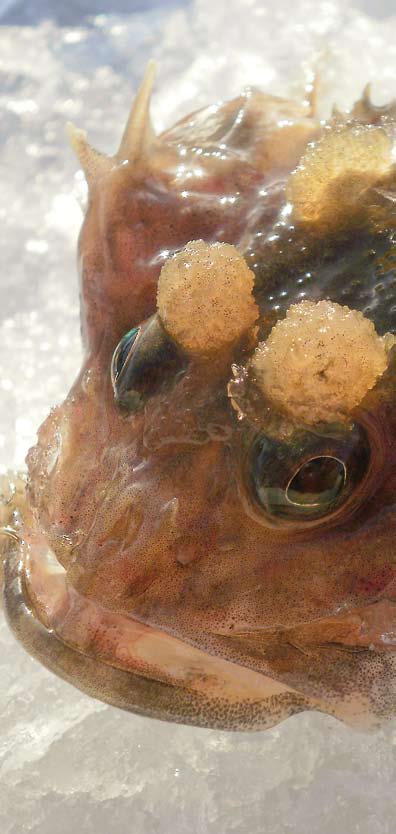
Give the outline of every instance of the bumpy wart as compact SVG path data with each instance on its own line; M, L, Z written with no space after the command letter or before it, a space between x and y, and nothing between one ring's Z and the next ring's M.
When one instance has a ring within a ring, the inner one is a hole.
M252 295L255 276L234 246L226 243L207 244L203 240L190 242L163 266L159 279L157 300L159 313L166 328L173 338L188 351L194 354L211 354L234 343L253 326L258 317L258 311Z
M265 342L259 344L252 359L252 368L259 385L276 406L280 406L296 419L311 425L320 422L345 421L384 372L388 363L388 350L395 340L391 333L379 338L373 323L359 312L328 301L313 302L303 301L288 308L285 319L278 322Z

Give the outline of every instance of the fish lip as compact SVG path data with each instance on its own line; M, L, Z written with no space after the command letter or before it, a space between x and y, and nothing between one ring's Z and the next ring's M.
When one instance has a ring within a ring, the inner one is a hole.
M204 698L199 706L202 720L196 719L192 702L190 713L182 714L181 707L185 707L179 693L179 708L174 709L178 699L176 690L181 688L111 666L98 658L87 655L68 645L50 628L45 625L35 610L29 594L25 569L17 547L8 553L5 565L4 576L4 605L6 618L12 632L28 653L56 675L90 696L122 709L147 717L187 724L189 723L204 727L210 726L210 721L204 719L209 707Z
M142 716L175 723L228 731L263 730L293 715L315 707L303 695L291 690L270 698L245 702L241 700L229 703L227 699L197 691L186 686L163 681L114 666L99 657L87 654L67 644L52 628L47 626L39 616L29 593L26 569L18 547L12 547L8 552L4 568L4 603L5 615L12 633L28 653L46 668L87 695L110 705ZM268 713L268 701L272 702Z
M309 695L298 687L270 696L268 692L257 697L230 697L226 689L219 692L209 686L207 691L189 685L189 679L184 686L182 680L174 681L146 675L140 670L121 668L97 654L90 654L71 645L51 627L42 620L29 590L29 573L23 557L22 546L9 549L5 563L4 601L6 618L14 635L28 653L48 669L89 696L111 705L138 715L181 724L231 731L267 729L297 713L309 710L324 712L358 728L365 730L379 726L378 717L363 715L361 720L354 712L342 714L337 707ZM158 630L148 626L149 631L155 634Z

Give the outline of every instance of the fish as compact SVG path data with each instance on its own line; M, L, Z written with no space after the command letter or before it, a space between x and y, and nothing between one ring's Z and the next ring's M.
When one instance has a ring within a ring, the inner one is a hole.
M313 97L300 103L248 88L234 99L199 109L156 136L149 115L155 67L149 64L115 155L96 152L83 131L70 124L69 136L88 184L88 204L78 244L84 358L80 372L64 402L50 411L27 458L27 483L18 492L21 518L14 531L3 507L2 532L9 537L4 564L4 608L12 631L31 656L87 694L117 707L157 719L225 730L262 730L305 710L324 712L354 727L376 727L396 714L396 228L395 103L375 107L368 86L351 110L319 119ZM5 502L15 512L14 491Z

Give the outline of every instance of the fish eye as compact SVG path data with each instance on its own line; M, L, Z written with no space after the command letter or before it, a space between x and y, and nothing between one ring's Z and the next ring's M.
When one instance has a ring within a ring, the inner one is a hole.
M286 519L290 521L308 522L322 518L334 513L351 499L368 471L370 459L369 443L365 432L359 425L347 429L337 430L330 434L316 434L303 431L289 441L278 441L263 435L257 436L251 446L249 466L250 487L256 505L273 519Z
M115 387L131 355L135 343L138 338L141 328L139 327L135 327L126 333L118 344L113 354L111 366L111 375L113 387Z
M181 352L164 329L158 315L154 315L145 322L127 332L116 347L111 361L111 378L115 399L119 407L129 413L135 412L146 402L148 397L165 386L168 390L186 366L186 358Z

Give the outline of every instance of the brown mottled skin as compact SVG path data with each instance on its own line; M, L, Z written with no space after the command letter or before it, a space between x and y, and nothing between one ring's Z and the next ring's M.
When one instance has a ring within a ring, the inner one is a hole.
M313 524L279 524L253 505L246 473L246 435L227 395L231 364L245 359L250 348L240 344L207 365L192 358L183 377L153 394L136 414L125 413L115 402L110 376L111 355L124 333L155 313L157 279L165 257L193 239L235 243L255 273L262 338L304 287L307 299L325 297L364 310L371 287L394 270L391 204L376 226L343 226L339 235L280 219L288 174L297 165L307 142L316 139L323 128L305 107L251 90L231 102L193 114L153 141L132 163L116 157L105 171L91 178L89 203L79 242L83 336L86 350L83 367L65 403L53 410L39 431L38 443L28 456L29 481L22 564L9 559L6 598L10 623L28 650L61 675L94 696L133 711L190 724L248 729L268 726L295 712L310 708L327 711L351 723L375 722L395 714L396 518L396 419L393 366L363 403L355 420L365 425L373 446L370 470L347 509ZM110 619L120 624L129 619L184 653L182 683L158 654L154 667L138 665L131 640L127 659L112 659ZM64 601L52 612L39 606L37 587L30 587L30 567L48 545L66 570L68 593L77 594L74 606ZM389 323L391 301L379 297L370 314L379 332L396 329L396 314ZM392 108L379 114L365 98L351 116L365 124L392 117ZM83 644L76 645L75 622L82 641L84 609L92 603L102 612L95 629L88 625ZM194 657L202 663L203 673L194 674Z

